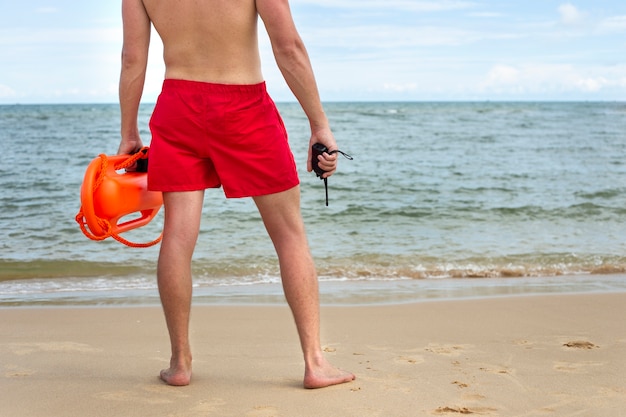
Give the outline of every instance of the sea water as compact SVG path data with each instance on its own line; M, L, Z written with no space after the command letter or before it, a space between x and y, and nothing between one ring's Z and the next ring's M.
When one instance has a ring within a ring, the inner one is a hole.
M395 103L326 103L326 109L341 150L353 155L353 162L340 158L339 171L329 179L329 206L325 207L323 182L305 170L309 135L307 119L296 103L279 103L301 177L302 211L319 274L323 303L337 304L404 302L425 299L520 293L624 290L626 266L626 103L473 102ZM158 246L146 249L129 248L111 239L97 243L84 237L74 219L80 207L80 187L87 164L100 153L115 154L119 141L119 109L116 104L0 105L0 305L99 304L158 304L155 275ZM251 199L226 200L219 188L206 191L200 235L193 261L195 302L218 303L268 303L283 302L275 252ZM155 239L162 229L162 212L148 225L125 234L127 239L139 242ZM138 118L145 145L151 141L147 124L154 105L143 104Z

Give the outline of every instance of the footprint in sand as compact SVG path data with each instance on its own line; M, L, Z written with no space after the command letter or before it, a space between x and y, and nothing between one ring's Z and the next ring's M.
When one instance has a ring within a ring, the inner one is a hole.
M430 344L423 350L437 354L441 355L450 356L459 356L463 350L474 347L471 345L452 345Z
M465 407L447 407L440 407L434 410L433 414L438 415L456 415L454 414L467 415L472 414L483 415L492 414L498 410L494 408L484 407L471 407L473 408Z
M567 348L576 349L586 350L590 350L599 348L600 347L588 341L569 341L571 342L564 343L563 346Z
M514 375L516 371L507 367L480 367L479 370L489 373L493 374L508 375Z
M469 386L470 385L459 381L453 381L452 384L455 385L460 388L468 388Z
M424 358L421 356L401 356L394 358L394 362L400 364L404 364L413 365L420 364L424 362Z

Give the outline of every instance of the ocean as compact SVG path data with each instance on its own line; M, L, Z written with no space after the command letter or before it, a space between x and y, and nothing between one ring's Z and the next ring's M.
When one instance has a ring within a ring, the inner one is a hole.
M329 206L325 207L323 182L305 170L309 134L307 121L297 103L278 103L300 171L303 215L319 275L322 304L338 305L396 303L436 299L545 293L626 290L626 102L493 102L369 103L326 103L326 109L341 150L353 155L353 162L341 158L338 173L329 179ZM129 248L111 239L97 243L84 237L74 219L80 207L80 187L87 164L101 153L114 154L119 142L119 107L115 104L0 105L0 306L95 305L158 305L155 274L158 246L145 249ZM271 304L283 302L278 267L273 248L251 199L226 200L221 190L207 190L200 235L193 262L195 304ZM127 239L140 242L157 238L162 226L162 212L149 225L124 234ZM150 144L148 122L153 105L143 104L139 115L144 144Z

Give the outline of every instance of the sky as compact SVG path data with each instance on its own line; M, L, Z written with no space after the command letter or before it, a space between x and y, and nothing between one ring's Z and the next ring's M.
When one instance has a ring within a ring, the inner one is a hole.
M574 1L530 0L500 1L492 0L291 0L294 19L311 57L323 101L560 101L565 100L604 101L626 101L626 0L586 0ZM38 0L20 1L0 0L0 104L55 103L116 103L122 36L120 2L112 0ZM276 67L263 26L259 25L263 71L270 92L276 101L290 101L294 99ZM148 72L143 101L154 102L159 92L164 72L160 39L155 35L152 39Z

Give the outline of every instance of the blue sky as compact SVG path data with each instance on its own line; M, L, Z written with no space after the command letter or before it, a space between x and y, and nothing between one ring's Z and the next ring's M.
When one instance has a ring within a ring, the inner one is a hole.
M626 0L553 1L549 0L506 1L402 0L291 0L293 14L313 61L322 98L329 101L354 100L626 100ZM0 104L33 103L116 102L122 32L119 1L33 0L29 1L3 1L0 7ZM267 38L263 35L260 40L265 77L276 101L294 100L274 64ZM160 40L154 35L144 101L153 103L159 91L164 70L161 60Z

